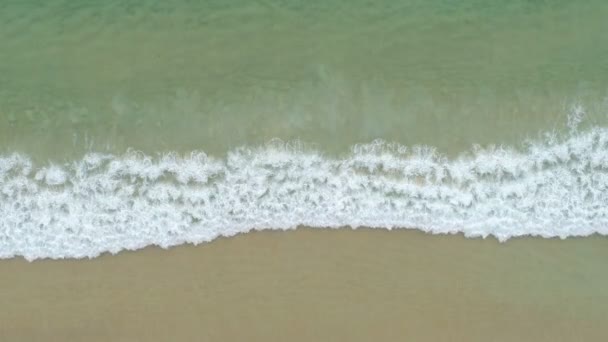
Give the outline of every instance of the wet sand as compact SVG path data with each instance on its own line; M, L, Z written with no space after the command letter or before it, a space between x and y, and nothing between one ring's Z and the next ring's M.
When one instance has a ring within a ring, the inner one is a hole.
M87 260L46 260L29 263L22 259L0 260L0 341L297 341L396 341L601 341L608 337L608 277L605 266L608 255L608 238L602 237L550 240L534 238L518 239L501 244L494 240L466 239L461 236L433 236L414 231L300 229L288 232L259 232L219 239L209 244L168 249L150 248Z

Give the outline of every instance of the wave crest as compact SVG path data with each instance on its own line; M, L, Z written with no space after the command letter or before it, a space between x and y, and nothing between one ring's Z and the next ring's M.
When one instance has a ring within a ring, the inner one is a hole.
M242 147L229 152L225 159L216 159L200 151L185 155L171 153L154 157L132 150L122 155L88 153L81 159L61 164L37 166L26 156L14 153L0 157L0 258L22 256L29 260L40 258L73 258L94 257L104 252L115 253L124 249L138 249L152 244L167 247L184 243L199 243L252 230L265 229L292 229L301 225L316 227L339 227L414 228L433 233L462 233L469 238L493 236L502 241L522 235L552 237L584 236L597 233L608 236L608 129L595 127L580 133L573 129L569 135L561 138L551 135L541 141L533 141L522 151L506 147L475 148L455 159L450 159L425 146L412 148L380 141L353 146L350 153L340 158L333 158L297 143L287 144L275 141L260 147Z

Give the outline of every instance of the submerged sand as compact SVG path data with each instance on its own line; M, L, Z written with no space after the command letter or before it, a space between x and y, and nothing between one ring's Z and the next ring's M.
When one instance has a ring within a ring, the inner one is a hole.
M604 264L608 257L608 239L599 236L563 240L532 238L517 239L501 244L494 240L466 239L461 236L433 236L414 231L297 229L289 232L259 232L222 239L199 246L184 246L165 250L155 248L104 256L91 260L44 260L31 263L18 259L0 260L0 341L271 341L397 341L600 341L608 337L608 275Z

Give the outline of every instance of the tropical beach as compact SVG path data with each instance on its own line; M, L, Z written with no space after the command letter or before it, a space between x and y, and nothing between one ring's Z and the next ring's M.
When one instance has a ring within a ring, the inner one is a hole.
M22 259L2 260L0 271L5 276L0 284L1 323L0 336L1 340L46 341L86 340L93 341L238 340L269 341L351 340L488 341L570 341L574 340L601 341L608 333L604 323L608 310L607 276L602 270L608 251L606 238L600 237L566 239L515 239L503 245L495 240L467 239L460 236L432 236L416 231L359 229L322 230L302 228L289 232L257 232L219 240L200 246L182 246L165 250L154 248L85 260L37 261L30 263Z
M0 14L0 340L37 341L295 340L538 341L603 341L608 335L608 278L603 271L608 249L608 32L608 5L603 1L576 1L487 3L482 1L278 1L76 1L10 2Z

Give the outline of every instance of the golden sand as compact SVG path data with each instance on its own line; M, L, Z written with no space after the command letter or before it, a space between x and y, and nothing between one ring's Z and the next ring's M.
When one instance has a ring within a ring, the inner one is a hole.
M18 259L0 260L0 341L399 341L604 341L608 336L608 279L605 263L608 258L608 239L600 237L561 240L532 238L518 239L501 244L494 240L466 239L461 236L433 236L414 231L300 229L288 232L256 232L197 246L184 246L165 250L155 248L104 256L91 260L38 261L31 263Z

